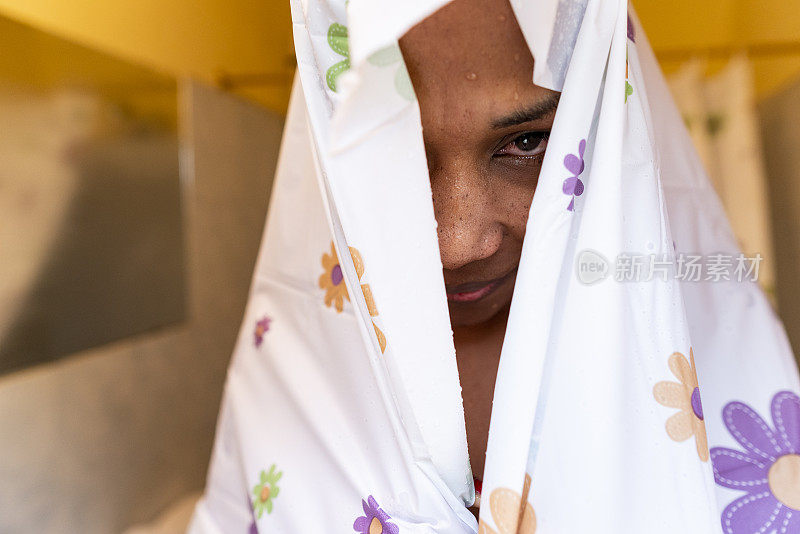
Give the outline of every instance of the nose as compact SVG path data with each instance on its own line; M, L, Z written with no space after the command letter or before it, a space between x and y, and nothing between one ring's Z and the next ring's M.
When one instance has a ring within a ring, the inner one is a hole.
M454 270L470 263L490 257L500 248L504 233L503 226L496 216L493 196L489 183L476 166L457 162L452 162L431 170L430 174L435 216L438 223L438 238L442 263L445 269Z

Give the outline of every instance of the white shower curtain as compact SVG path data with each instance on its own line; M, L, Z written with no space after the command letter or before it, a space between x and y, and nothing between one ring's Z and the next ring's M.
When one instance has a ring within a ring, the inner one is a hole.
M735 271L739 251L720 203L703 170L639 24L622 0L511 1L535 61L532 82L562 93L530 213L495 389L479 521L466 508L475 497L418 107L409 88L396 40L410 27L446 2L439 0L293 0L292 7L299 76L292 99L270 214L246 314L228 377L206 493L195 511L191 533L265 532L456 533L744 534L772 528L784 533L800 530L800 402L797 370L781 326L757 284ZM700 278L687 277L687 257L700 257Z

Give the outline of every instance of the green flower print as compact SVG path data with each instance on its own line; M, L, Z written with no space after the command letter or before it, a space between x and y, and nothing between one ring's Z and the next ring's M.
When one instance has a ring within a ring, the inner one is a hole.
M633 94L633 86L629 82L629 72L628 53L626 49L626 70L625 77L626 75L625 87L625 91L624 102L626 103L629 96ZM630 30L629 35L630 37Z
M265 509L269 515L273 509L273 500L279 495L279 488L277 484L283 473L276 470L276 464L271 465L269 472L262 470L260 474L260 483L255 485L253 489L254 498L253 509L257 518L261 518Z
M350 68L348 36L348 31L346 27L337 23L332 23L329 28L327 34L328 43L332 50L345 58L332 66L326 71L326 81L329 88L336 93L337 89L337 81L339 76Z
M395 88L399 95L408 101L412 101L416 98L411 81L400 51L399 47L396 43L377 51L368 57L368 61L372 64L381 67L389 66L400 62L395 74L394 81Z
M415 96L412 84L407 70L405 66L399 47L396 43L379 50L368 57L369 63L379 67L386 67L399 63L394 78L394 85L397 92L400 96L409 101L413 101ZM332 50L345 58L330 67L326 73L326 83L332 91L337 92L337 83L339 76L350 68L349 44L347 27L334 22L329 28L327 34L328 43Z

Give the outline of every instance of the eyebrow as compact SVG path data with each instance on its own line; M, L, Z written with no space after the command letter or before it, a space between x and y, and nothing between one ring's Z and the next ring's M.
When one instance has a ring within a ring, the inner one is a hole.
M560 97L560 93L555 93L525 109L518 110L510 114L492 121L491 125L493 129L501 129L543 119L557 109Z

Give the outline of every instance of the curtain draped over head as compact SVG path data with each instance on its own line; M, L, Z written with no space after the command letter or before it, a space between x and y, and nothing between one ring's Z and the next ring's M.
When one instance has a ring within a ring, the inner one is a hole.
M800 403L797 371L781 325L755 282L741 279L739 252L719 202L705 175L634 14L619 0L510 1L535 61L533 83L562 93L530 213L497 377L483 484L480 526L466 507L475 497L418 106L396 41L405 31L444 4L443 0L292 0L298 67L266 230L241 331L227 379L207 487L190 527L192 533L272 532L445 533L705 533L800 532ZM698 280L685 273L701 261Z

